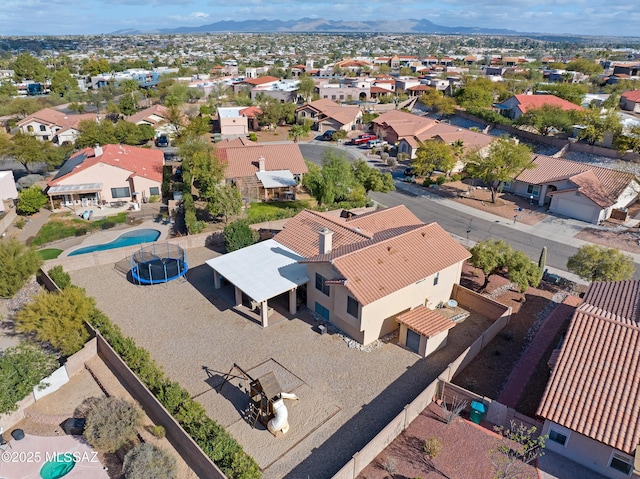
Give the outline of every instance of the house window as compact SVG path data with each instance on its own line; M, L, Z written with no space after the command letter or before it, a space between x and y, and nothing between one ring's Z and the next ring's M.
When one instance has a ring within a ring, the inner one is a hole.
M324 294L328 296L329 296L330 292L329 291L329 285L326 284L326 278L325 278L321 275L317 273L316 272L315 279L315 285L316 289L320 291Z
M359 316L359 302L350 296L348 296L347 299L347 313L356 318L360 317Z
M33 126L32 125L28 125L30 126L27 126L27 131L29 132L33 132L34 130Z
M129 187L121 187L119 188L111 188L111 194L112 198L128 198L131 196Z
M439 272L436 272L434 276L433 285L436 286L438 284L439 280Z
M325 308L324 306L317 302L315 304L315 312L320 315L323 319L329 320L329 309Z
M159 187L150 187L149 190L150 195L153 196L159 196L160 194L160 192Z
M510 189L511 187L511 183L510 181L506 181L502 183L503 188L506 189Z
M617 470L629 476L633 467L632 459L624 455L614 452L613 453L609 465L610 468Z
M46 132L46 126L44 125L40 125L40 131L44 132L45 130Z
M540 192L540 186L538 185L528 185L527 190L527 194L535 196L539 196Z
M554 429L550 429L549 432L549 440L550 440L559 444L566 447L568 439L568 434L563 433L558 431Z
M43 135L43 140L47 141L49 140L49 136L47 135Z

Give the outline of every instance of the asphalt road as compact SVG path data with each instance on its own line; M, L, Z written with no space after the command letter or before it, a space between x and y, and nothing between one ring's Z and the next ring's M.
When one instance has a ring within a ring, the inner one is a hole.
M398 190L390 193L370 193L370 197L376 202L389 207L403 204L425 223L436 222L448 232L469 241L477 242L489 239L502 239L510 244L514 249L522 251L528 255L532 260L537 261L543 246L547 246L547 265L560 270L566 271L567 259L576 253L577 248L568 244L557 242L519 231L515 229L505 226L509 220L504 218L498 218L493 222L478 218L423 197L419 197L407 191ZM307 159L316 163L320 163L324 151L333 146L317 143L299 144L303 155ZM349 146L332 147L345 152L352 161L362 156L357 148ZM634 279L640 279L640 270L636 269Z

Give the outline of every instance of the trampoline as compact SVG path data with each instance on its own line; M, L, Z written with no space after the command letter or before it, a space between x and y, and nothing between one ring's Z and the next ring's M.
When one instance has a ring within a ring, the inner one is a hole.
M131 260L131 272L133 281L139 284L147 284L149 285L167 282L181 277L185 275L188 269L188 264L185 251L180 247L176 245L168 243L161 244L155 243L140 248L140 250L133 254Z

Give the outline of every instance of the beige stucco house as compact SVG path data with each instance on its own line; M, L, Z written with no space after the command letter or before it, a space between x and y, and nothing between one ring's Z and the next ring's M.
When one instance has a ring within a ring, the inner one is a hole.
M71 114L62 112L49 108L45 108L22 119L17 125L20 131L23 133L35 136L38 139L44 141L50 141L55 144L62 145L68 143L73 143L80 133L79 126L79 122L89 120L98 122L98 117L95 113Z
M48 182L47 191L51 201L52 208L68 207L74 209L81 207L98 206L116 201L132 202L142 202L152 196L161 195L162 173L164 157L163 151L123 145L108 144L102 147L86 148L72 155L63 165L53 179Z
M550 435L545 444L546 449L560 454L612 479L620 479L640 476L640 280L592 283L584 297L584 302L575 312L550 379L537 412L545 421L542 433Z
M303 105L296 109L296 120L300 123L310 120L313 124L313 129L321 133L326 131L335 130L341 130L350 131L354 126L362 117L362 111L359 106L342 106L331 100L327 99L319 99Z
M628 91L622 94L620 100L620 107L624 110L631 111L635 113L640 113L640 89L638 90Z
M347 218L306 210L287 222L283 230L273 238L274 252L280 247L290 252L288 256L295 259L296 266L304 266L304 272L298 271L298 284L290 283L288 293L304 288L306 293L306 306L320 318L332 324L359 342L366 345L395 330L402 324L400 343L424 357L446 343L446 333L456 323L438 313L437 307L451 298L453 285L459 283L463 263L471 255L436 223L424 224L403 205ZM207 261L214 271L214 276L221 275L226 278L237 273L233 265L238 265L238 260L221 259L225 256ZM250 256L255 245L230 254L241 256L243 250ZM274 278L282 278L282 268L273 271ZM252 281L271 282L266 278L251 277ZM405 315L412 310L416 320ZM243 291L242 283L234 286ZM264 297L252 299L262 301Z
M18 199L18 194L14 178L13 171L10 170L6 171L0 171L0 213L5 211L5 201L12 201Z

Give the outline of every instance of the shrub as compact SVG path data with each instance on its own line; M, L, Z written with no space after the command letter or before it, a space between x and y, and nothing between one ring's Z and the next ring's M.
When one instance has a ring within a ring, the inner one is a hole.
M237 220L226 226L223 231L226 251L231 252L253 244L260 238L258 232L250 228L247 222L243 220Z
M442 448L442 443L435 437L433 437L423 443L423 448L424 453L428 458L432 459L436 457Z
M160 196L158 195L151 195L149 198L149 203L155 203L159 201L160 200Z
M455 173L450 176L451 181L458 181L462 180L463 176L463 175L459 173Z
M140 425L142 414L134 405L122 399L114 397L107 397L100 400L89 413L86 419L85 436L91 445L102 452L113 453L130 442L137 435L137 427Z
M14 238L7 241L0 241L0 297L12 297L27 281L38 269L42 263L42 259L36 250L32 247L27 247Z
M435 182L436 184L441 185L445 183L447 179L444 175L441 175L436 177Z
M69 274L64 271L61 265L57 265L52 268L47 272L49 276L60 289L64 289L71 284L71 279Z
M129 451L124 458L123 467L123 471L125 479L146 479L151 477L155 479L174 479L177 474L177 464L175 458L150 443L142 443Z
M394 167L397 165L397 161L396 158L390 157L386 160L386 162L387 166Z
M14 224L15 224L16 227L21 230L25 227L26 223L26 219L23 217L18 217Z
M259 141L258 140L256 133L251 132L249 135L249 140L255 142Z
M17 409L17 403L33 391L33 387L37 386L41 381L58 367L58 362L53 354L44 352L37 346L26 343L22 343L17 346L0 353L0 414L8 413Z
M86 295L83 289L73 286L68 286L59 293L51 293L44 291L40 293L29 303L15 315L16 329L21 332L32 333L38 341L47 342L66 356L70 355L81 349L90 336L84 322L88 318L95 307L94 300Z
M151 431L154 436L158 438L164 438L166 434L166 432L165 428L161 425L154 425Z
M34 185L26 189L21 191L18 196L17 205L17 210L20 215L30 215L36 213L47 204L48 198L42 192L39 186Z

